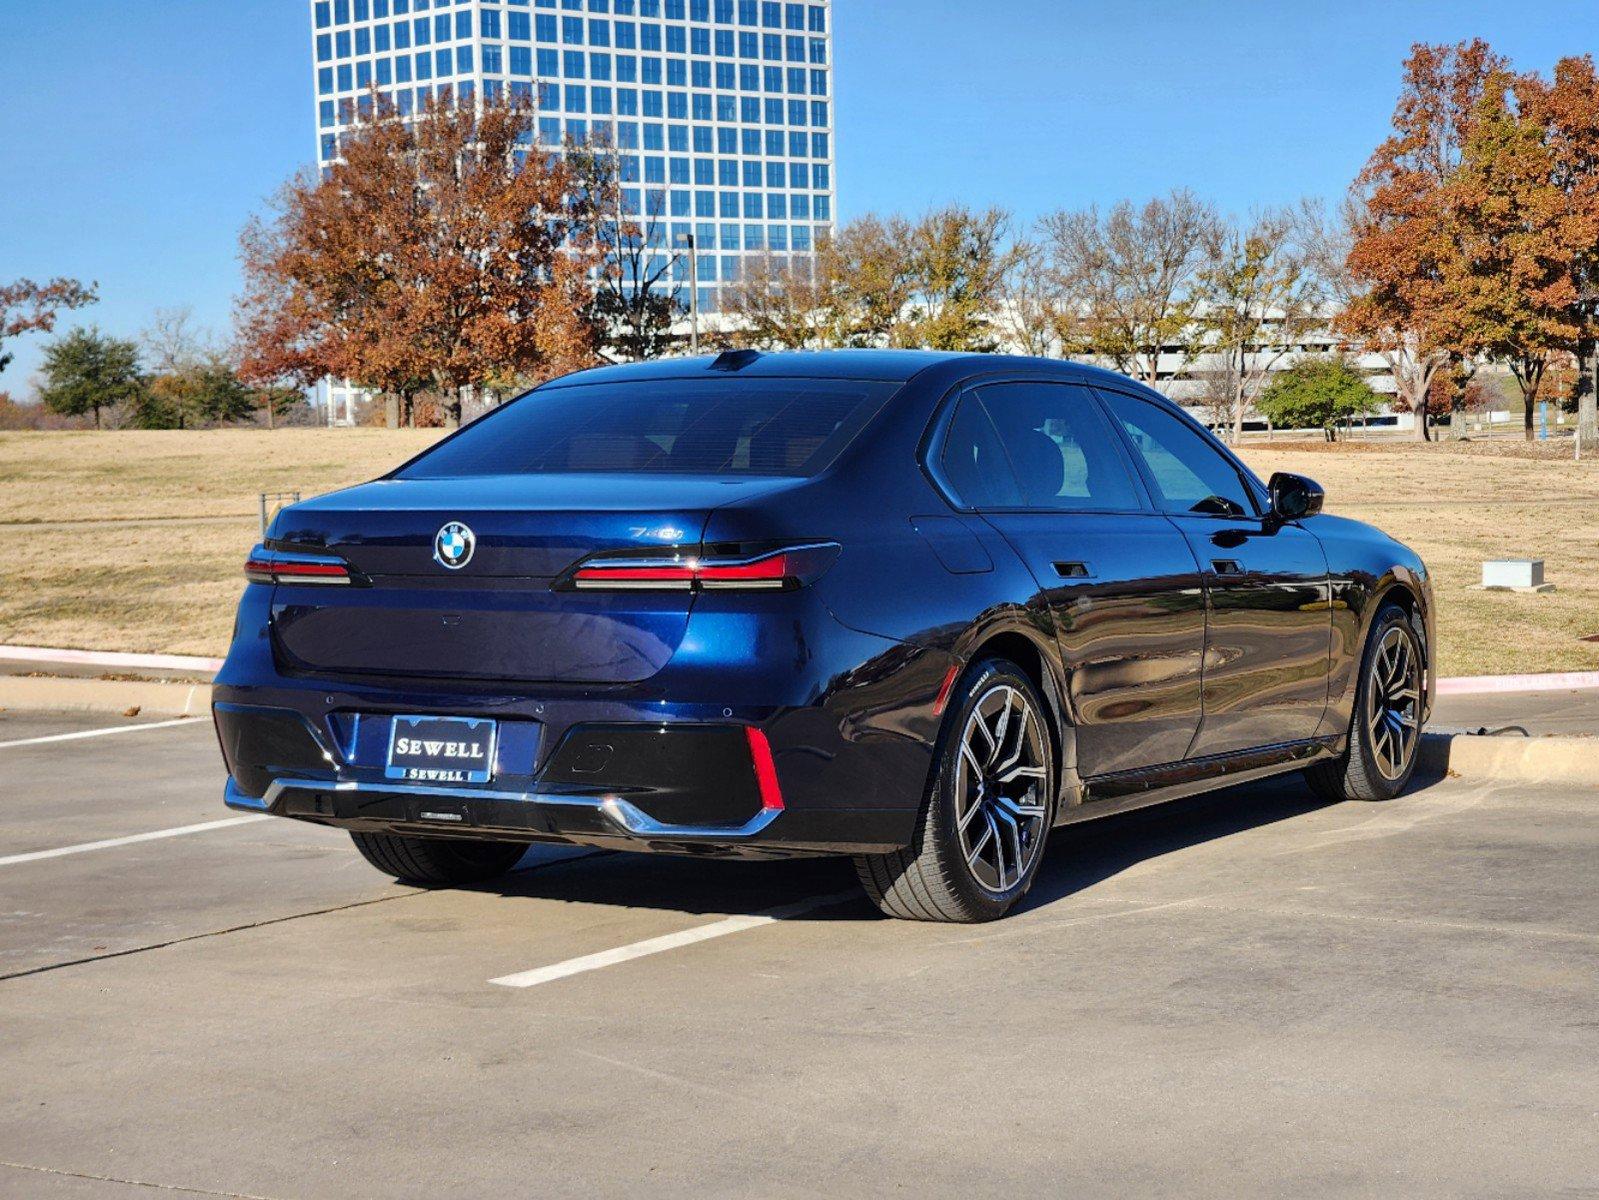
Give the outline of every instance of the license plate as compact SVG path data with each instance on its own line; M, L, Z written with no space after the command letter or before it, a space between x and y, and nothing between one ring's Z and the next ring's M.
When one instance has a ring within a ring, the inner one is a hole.
M480 718L412 716L397 716L393 719L386 771L386 778L419 782L480 784L492 778L497 728L495 720Z

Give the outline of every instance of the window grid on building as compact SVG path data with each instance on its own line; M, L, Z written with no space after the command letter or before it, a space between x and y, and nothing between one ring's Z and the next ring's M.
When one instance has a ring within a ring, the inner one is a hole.
M804 263L834 223L835 204L830 0L310 0L320 164L337 157L340 138L376 91L403 113L414 111L431 95L467 100L510 92L535 99L539 142L558 146L565 137L606 139L617 153L623 214L651 231L663 260L695 237L701 309L713 313L751 255L767 254ZM679 253L674 268L678 282L687 285L688 259Z

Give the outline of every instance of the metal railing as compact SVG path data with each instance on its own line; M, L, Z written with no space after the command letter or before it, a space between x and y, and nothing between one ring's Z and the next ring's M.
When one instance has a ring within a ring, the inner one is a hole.
M264 541L271 520L279 510L288 504L297 503L302 499L302 493L297 490L259 493L260 531Z

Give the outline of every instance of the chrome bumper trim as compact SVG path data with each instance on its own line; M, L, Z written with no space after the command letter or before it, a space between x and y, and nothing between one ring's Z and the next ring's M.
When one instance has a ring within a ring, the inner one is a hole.
M783 810L763 808L743 824L735 826L682 825L657 821L628 801L617 796L592 797L476 789L457 789L409 784L388 784L284 778L275 779L261 799L242 795L230 777L225 789L224 801L228 808L252 812L268 812L288 789L361 794L431 797L459 801L483 800L578 808L600 813L621 835L644 840L711 841L741 840L754 837L770 826Z

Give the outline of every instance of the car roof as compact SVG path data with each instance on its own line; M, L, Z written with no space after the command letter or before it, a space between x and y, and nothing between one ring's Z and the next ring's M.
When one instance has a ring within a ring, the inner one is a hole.
M592 368L555 379L542 386L550 388L707 377L840 379L903 382L934 368L940 379L952 382L962 378L1009 370L1050 373L1105 385L1128 386L1130 381L1114 372L1066 360L1003 355L916 350L844 349L836 350L771 352L737 351L720 355L661 359L645 362Z

